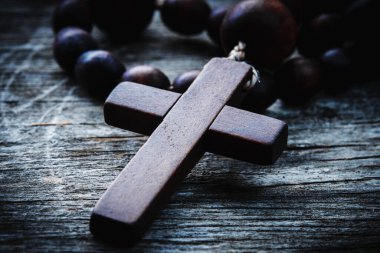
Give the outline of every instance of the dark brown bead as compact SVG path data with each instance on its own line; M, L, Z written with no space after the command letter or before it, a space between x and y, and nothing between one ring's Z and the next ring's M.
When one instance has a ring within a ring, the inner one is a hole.
M57 5L54 11L52 19L52 25L54 32L57 32L64 28L69 27L76 27L80 28L89 32L93 29L93 22L90 9L88 0L61 0Z
M227 6L223 6L212 10L208 20L207 31L208 35L214 43L218 45L219 46L221 45L220 36L220 28L223 20L229 8Z
M276 85L277 85L279 93L279 98L284 102L289 105L298 106L306 104L320 89L320 85L321 73L319 65L316 61L304 58L299 57L290 60L285 63L276 71L275 76Z
M170 81L168 77L160 70L151 66L141 65L142 66L137 66L130 69L126 71L123 75L122 80L124 81L128 81L142 84L158 88L164 89L168 89L170 85Z
M160 7L160 11L161 19L166 26L171 30L180 34L185 35L193 35L198 34L205 30L210 12L212 12L208 4L205 0L164 0L163 4Z
M74 67L77 60L81 54L87 51L98 49L98 46L96 42L91 36L90 34L83 30L78 28L69 27L62 30L58 33L55 37L53 48L54 54L55 59L62 69L71 74L73 73Z
M295 20L290 12L282 3L277 0L258 1L256 0L247 0L239 3L232 8L227 14L223 21L221 28L221 39L224 50L227 54L237 45L239 41L246 43L246 60L252 62L255 66L268 67L272 67L279 64L285 58L293 52L296 40L297 29Z
M339 46L343 44L345 40L345 36L343 30L343 19L341 15L337 14L326 14L326 13L318 16L312 20L308 23L303 25L301 29L297 43L297 47L300 53L305 56L312 57L318 57L324 52L329 49Z
M105 98L109 93L121 80L122 74L124 73L125 69L124 65L117 59L113 55L106 51L100 50L93 50L95 51L90 51L83 54L81 56L78 60L75 67L75 74L78 81L80 85L84 86L90 93L101 98Z
M262 113L278 99L278 94L277 87L274 80L273 74L264 71L260 71L260 77L259 81L249 92L246 96L241 105L240 108L253 112L258 113Z
M199 75L200 71L198 70L194 70L192 71L184 72L175 78L171 87L170 86L170 90L176 92L180 93L184 93L190 86L197 77Z
M353 81L355 71L353 67L353 62L351 56L345 52L342 48L336 48L328 51L323 54L320 59L323 77L323 87L326 92L333 94L335 94L345 90L350 87Z
M146 28L150 23L152 19L155 6L155 0L91 0L91 8L93 13L95 24L112 39L118 41L126 41L136 39Z

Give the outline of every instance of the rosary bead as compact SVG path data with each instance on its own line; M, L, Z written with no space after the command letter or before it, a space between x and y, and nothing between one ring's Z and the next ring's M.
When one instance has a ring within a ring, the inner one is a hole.
M260 71L260 82L254 85L253 87L246 96L241 105L240 108L253 112L258 113L262 113L278 99L278 94L277 87L274 80L273 74L264 71Z
M208 35L215 44L219 46L221 45L220 36L220 28L224 18L229 8L226 6L222 6L224 7L220 7L213 10L212 11L210 15L208 20L207 31Z
M320 85L321 73L319 65L316 61L304 58L298 57L290 60L285 63L276 71L275 76L276 86L277 84L280 99L287 104L295 106L305 105L320 89Z
M209 16L211 10L208 4L205 0L164 0L159 10L160 10L161 19L166 26L171 30L180 34L185 35L193 35L198 34L205 30Z
M140 65L142 66L137 66L132 68L128 70L123 74L122 79L124 81L128 81L142 84L158 88L164 89L168 89L170 85L170 81L168 77L160 70L156 68L150 66Z
M323 54L320 59L323 76L323 87L325 91L331 94L335 94L345 90L352 84L353 75L354 71L352 58L341 48L336 48L328 51Z
M91 7L93 14L95 23L98 27L101 30L105 33L112 39L116 41L128 41L134 39L143 32L150 23L152 19L155 8L155 0L91 0Z
M98 46L95 40L85 31L79 28L68 27L62 30L58 33L55 37L53 48L55 58L60 67L70 74L72 74L74 69L75 64L80 55L85 52L91 50L98 49Z
M52 24L54 32L58 32L62 29L68 27L76 27L80 28L89 32L93 29L93 22L90 9L88 0L61 0L57 5L54 11L52 19Z
M221 28L221 39L223 47L226 53L230 52L240 41L246 43L246 59L258 67L272 67L280 64L282 60L293 52L296 40L297 29L295 20L290 12L282 3L277 0L246 0L235 5L227 14L223 21Z
M313 19L308 23L303 25L299 34L297 43L297 47L300 53L305 56L310 57L316 57L320 56L323 52L327 50L335 47L340 46L344 43L345 39L343 29L343 19L341 15L337 14L321 14Z
M197 77L199 75L200 71L198 70L194 70L192 71L184 72L175 78L170 89L172 91L180 93L184 93L190 86Z
M103 97L107 96L108 94L119 82L125 69L124 65L117 59L113 55L106 51L100 50L93 50L85 53L81 55L76 64L75 68L75 72L78 83L85 87L90 93L96 96Z

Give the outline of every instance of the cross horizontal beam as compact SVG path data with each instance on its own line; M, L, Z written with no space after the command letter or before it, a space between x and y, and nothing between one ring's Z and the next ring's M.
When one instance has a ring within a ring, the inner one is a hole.
M239 109L231 106L225 106L213 122L206 133L206 139L205 143L207 151L240 160L260 164L272 164L280 155L286 146L287 142L287 123L273 118ZM104 116L107 124L120 128L147 135L151 134L163 120L165 116L181 96L181 94L144 85L128 82L123 82L118 85L109 96L104 106Z

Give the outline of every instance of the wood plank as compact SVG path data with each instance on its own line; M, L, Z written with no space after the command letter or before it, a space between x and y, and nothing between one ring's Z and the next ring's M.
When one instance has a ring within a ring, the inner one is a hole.
M171 195L175 188L190 171L205 152L205 147L203 137L207 130L224 106L236 92L240 91L245 84L252 78L252 68L247 64L224 58L213 58L205 67L193 83L168 113L162 122L152 134L148 140L128 164L104 194L96 205L93 211L90 224L92 233L99 237L128 244L133 243L141 236L153 219L154 215L162 206Z
M207 153L183 182L142 240L131 252L287 252L378 252L380 239L380 86L378 82L357 85L339 96L321 96L304 108L289 108L278 102L266 111L266 115L286 121L289 126L288 149L275 164L268 166L252 165ZM125 249L98 241L89 232L88 226L91 211L99 197L146 140L143 136L108 126L104 123L102 103L94 99L61 71L52 58L50 19L52 0L2 0L0 12L0 190L0 252L125 252ZM112 44L95 29L94 34L104 50L109 50L123 61L128 68L136 65L147 64L160 68L173 80L179 73L200 68L212 57L219 53L209 41L206 34L186 39L167 30L157 14L144 36L134 43L123 46ZM229 0L208 0L213 7L231 4Z

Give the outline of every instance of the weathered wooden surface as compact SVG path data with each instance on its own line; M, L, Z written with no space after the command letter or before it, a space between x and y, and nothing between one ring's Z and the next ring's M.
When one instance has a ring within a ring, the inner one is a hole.
M380 84L374 83L357 87L337 98L321 97L307 108L299 109L287 108L278 103L269 109L268 115L287 121L289 125L289 148L274 166L257 166L218 156L207 154L182 184L141 242L133 249L137 251L169 252L174 251L253 251L318 251L326 249L368 251L377 251L380 244ZM63 252L94 252L125 251L114 246L101 243L93 239L88 229L90 211L106 188L145 141L146 137L107 126L104 122L101 103L92 98L72 81L68 80L53 61L51 50L52 34L49 27L51 1L1 0L0 5L0 110L1 114L0 137L0 252ZM199 68L217 53L204 36L186 40L166 30L157 19L144 38L135 44L122 47L114 46L99 36L102 47L111 50L129 66L145 63L161 68L173 79L180 72Z

